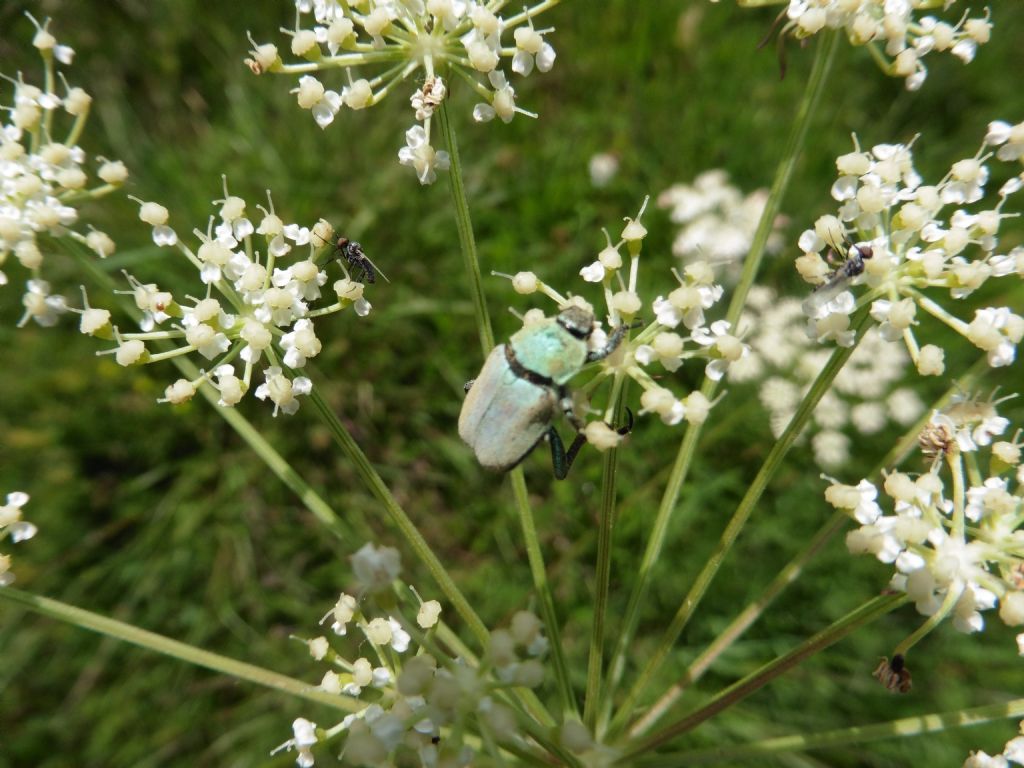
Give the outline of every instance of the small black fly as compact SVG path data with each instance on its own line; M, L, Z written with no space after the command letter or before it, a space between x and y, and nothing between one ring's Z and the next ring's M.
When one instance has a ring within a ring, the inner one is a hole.
M342 236L338 238L335 244L335 257L346 262L357 280L370 284L375 283L378 274L388 283L388 279L364 253L359 243Z

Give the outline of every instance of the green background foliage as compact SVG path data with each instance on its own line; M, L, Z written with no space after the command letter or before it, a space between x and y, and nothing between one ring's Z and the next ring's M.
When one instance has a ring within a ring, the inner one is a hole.
M531 584L510 495L501 477L482 472L454 430L463 386L481 364L445 178L423 189L395 157L412 116L402 91L366 112L343 111L325 132L295 106L291 78L253 75L245 68L246 32L286 47L277 28L293 24L287 2L208 3L185 1L50 2L0 5L0 69L38 81L39 65L23 10L54 18L51 30L78 53L68 78L96 97L83 145L92 154L124 159L132 173L127 192L166 205L180 234L205 225L226 173L231 191L254 205L269 187L285 220L327 219L362 246L392 280L372 287L370 318L336 315L317 328L325 349L312 365L314 380L490 627L531 605ZM25 489L40 536L14 550L18 585L205 648L317 683L322 673L290 634L308 635L350 579L347 558L365 539L339 540L323 529L201 399L178 408L154 403L176 374L166 365L124 371L67 321L55 329L13 328L21 312L16 284L0 290L0 493ZM747 191L769 184L810 65L811 51L790 42L784 80L772 47L755 48L774 20L772 11L668 0L575 0L548 14L558 57L554 70L516 85L520 104L541 116L479 126L469 119L475 96L453 81L452 98L483 269L510 272L531 268L559 289L582 290L574 275L603 246L602 225L614 232L645 196L719 166ZM330 712L0 604L0 766L287 765L288 756L266 757L298 716L332 724ZM990 119L1024 120L1019 71L1024 4L994 0L994 38L968 67L948 56L928 56L929 78L917 94L882 76L865 52L844 46L784 209L790 218L785 254L765 264L763 281L789 293L804 292L792 269L797 233L834 206L828 196L836 155L848 151L854 130L864 146L921 136L914 148L919 170L935 179L955 160L973 153ZM878 659L922 621L908 606L823 654L692 733L686 745L715 745L992 703L1020 695L1024 681L1012 634L993 617L983 635L964 637L945 625L913 652L914 692L894 697L869 677ZM642 660L684 594L773 440L753 392L734 386L709 421L642 619L634 657ZM774 482L674 655L670 673L679 672L830 515L809 450L801 445ZM540 450L524 464L569 656L582 690L590 619L600 460L586 450L566 482L554 482ZM883 589L889 570L870 558L848 556L840 538L830 544L797 585L726 655L683 704L695 704ZM289 419L248 397L241 409L340 513L376 542L402 546L308 405ZM621 453L621 506L613 564L611 617L621 615L680 433L645 417ZM939 735L773 758L761 764L862 766L959 765L970 747L998 751L1016 726L1005 723ZM103 268L197 290L184 265L153 246L132 202L115 195L83 211L83 219L112 234L120 248ZM664 212L649 210L640 295L670 291L672 228ZM497 338L508 337L518 322L505 308L549 307L513 293L507 281L484 276ZM897 435L862 440L841 479L855 482L876 463ZM46 257L50 280L69 294L84 279L56 242ZM601 150L619 155L621 173L603 190L590 186L586 161ZM441 596L407 554L406 575L426 599ZM1020 287L1001 280L988 294L1020 309ZM964 371L976 354L962 345L947 357L949 375ZM927 401L949 385L946 379L917 385ZM698 369L678 376L678 390L699 386ZM984 385L1019 387L1007 372Z

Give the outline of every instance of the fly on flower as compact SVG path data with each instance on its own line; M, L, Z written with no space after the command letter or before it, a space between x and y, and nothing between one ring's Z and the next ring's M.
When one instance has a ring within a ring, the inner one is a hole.
M847 247L846 258L828 277L825 282L815 288L811 295L805 301L803 307L804 313L810 317L818 317L827 304L836 298L849 284L852 280L863 273L865 268L865 260L872 259L873 251L870 245L859 245L850 243Z
M335 244L335 257L346 262L353 271L353 275L358 281L374 284L378 273L386 282L390 282L380 269L365 255L360 244L343 236L339 236Z

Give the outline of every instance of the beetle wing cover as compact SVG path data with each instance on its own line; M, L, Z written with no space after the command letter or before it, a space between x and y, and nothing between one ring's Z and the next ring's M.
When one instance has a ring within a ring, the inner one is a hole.
M545 433L558 413L558 397L553 389L530 382L517 376L511 369L505 357L505 345L499 345L489 355L480 373L467 394L459 417L459 433L461 438L473 448L479 462L486 468L498 471L506 471L519 463Z

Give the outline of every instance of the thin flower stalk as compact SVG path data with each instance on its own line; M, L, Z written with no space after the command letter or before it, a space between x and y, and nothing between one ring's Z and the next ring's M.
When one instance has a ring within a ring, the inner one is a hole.
M853 348L838 348L809 390L786 430L773 446L757 475L751 483L726 527L718 543L677 610L675 615L655 647L612 721L610 729L613 734L624 728L642 694L657 672L689 621L750 516L764 491L808 420L815 407L827 390L870 324L868 313L862 313L856 324L856 335Z
M618 450L614 448L605 453L602 468L601 503L598 515L598 529L597 558L595 571L594 612L588 656L587 683L584 705L584 723L593 731L600 709L607 613L610 582L613 536L616 517ZM615 374L610 400L612 413L616 416L612 423L619 423L625 410L623 392L626 383L622 374Z
M516 467L509 474L513 495L526 549L532 578L539 602L546 632L551 641L551 660L554 667L556 682L564 711L576 713L577 706L572 690L568 666L561 641L560 625L555 607L554 597L549 583L531 506L529 500L523 471L521 467Z
M647 738L631 744L623 759L631 758L652 750L691 730L720 712L738 703L808 658L835 644L856 630L878 619L906 602L907 597L899 595L882 595L872 599L847 614L788 653L773 660L722 691L705 704Z
M726 316L734 328L743 310L746 297L752 287L795 167L804 146L812 117L828 80L838 43L834 34L822 40L816 50L814 63L759 223L750 252L746 258ZM603 731L611 714L614 698L612 694L621 682L626 666L626 662L649 586L654 566L660 555L684 483L696 452L703 425L699 422L688 425L671 471L626 608L618 641L611 657L599 731ZM701 390L702 395L710 401L717 390L717 382L707 378Z
M493 332L482 285L481 273L468 203L466 195L459 150L457 143L455 130L449 115L447 105L443 104L440 111L440 122L445 144L448 149L451 164L449 176L449 182L464 265L475 316L477 329L483 354L486 356L494 346Z
M769 754L785 752L803 752L807 750L864 744L888 738L906 738L942 732L961 727L970 727L996 721L1024 717L1024 697L1006 702L949 712L927 714L867 725L862 725L816 733L798 734L761 740L742 745L717 747L667 754L638 759L637 765L649 768L696 765L723 762L734 764L745 764Z
M350 460L369 491L381 502L390 520L398 529L413 550L427 568L470 631L481 644L486 643L488 633L486 627L399 503L394 497L365 454L317 390L313 390L310 398L323 423L327 426L339 447Z
M194 646L52 599L30 594L13 588L0 589L0 599L6 598L16 605L62 622L144 648L148 650L223 674L229 677L250 682L322 705L348 712L354 711L355 707L348 699L332 696L312 688L308 683L253 665L200 649Z
M806 565L834 535L845 528L848 523L848 516L838 510L826 521L805 546L775 577L691 663L680 681L672 685L637 721L631 729L631 734L639 735L650 729L680 697L682 693L694 683L757 621L780 594L790 585L796 582ZM931 417L930 412L918 419L869 475L878 477L884 469L902 463L917 445L918 437ZM987 360L982 356L968 371L933 404L932 410L941 410L963 391L973 388L987 367ZM893 652L906 652L898 648Z

